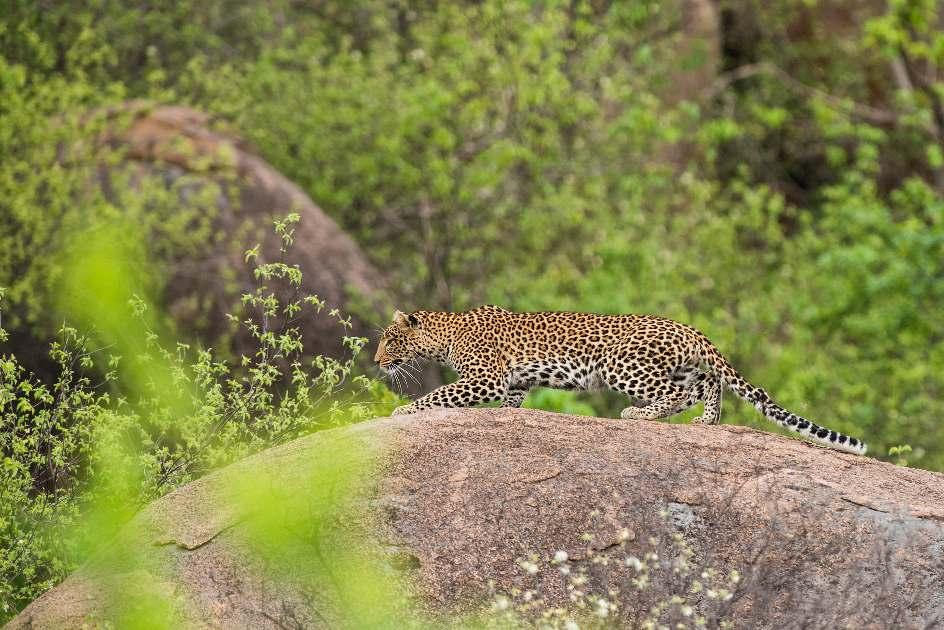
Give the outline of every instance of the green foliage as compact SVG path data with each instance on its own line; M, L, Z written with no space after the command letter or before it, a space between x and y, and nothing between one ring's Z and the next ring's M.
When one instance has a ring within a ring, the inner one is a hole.
M524 407L577 415L593 416L597 414L597 410L591 405L579 399L577 394L572 392L549 389L540 389L530 392L524 403Z
M888 112L861 107L863 72L889 52L876 36L853 39L827 68L830 81L760 68L750 81L732 82L717 111L685 103L669 108L659 96L660 77L666 76L678 34L636 44L673 20L671 4L636 11L618 4L600 12L581 2L571 11L556 3L464 3L418 8L405 23L377 10L373 39L337 38L338 24L301 35L290 33L252 63L222 67L216 83L203 81L198 103L232 118L273 162L299 182L367 246L372 257L396 276L402 293L419 307L460 308L488 301L519 309L560 309L658 313L703 328L742 372L792 409L875 444L879 453L899 441L916 444L915 461L930 468L944 467L940 449L941 379L940 332L942 256L941 191L932 169L940 143L928 130L936 107L930 93L890 103ZM825 54L816 38L785 43L772 31L768 38L736 43L793 71ZM785 2L757 9L771 21L754 25L764 33L791 20L828 19L803 3ZM748 407L728 405L728 421L773 428ZM596 395L591 402L599 413L614 415L622 401ZM903 171L889 155L919 162L916 172ZM561 395L538 393L550 407L563 409ZM686 137L689 158L668 159ZM907 31L907 20L894 10L886 20ZM928 46L915 44L917 60L927 60ZM933 37L923 25L908 40ZM848 100L829 93L844 87Z
M31 378L12 356L0 354L0 525L0 619L6 619L25 603L60 580L72 567L73 542L69 530L77 518L81 487L77 479L85 462L94 461L93 443L100 416L110 402L109 395L96 390L85 372L93 366L96 357L88 351L88 340L69 327L60 330L60 339L52 344L49 354L60 368L60 377L52 387Z
M136 91L151 91L156 96L162 82L182 71L191 58L198 53L219 61L244 55L253 56L278 29L278 22L290 18L291 3L278 1L264 4L248 3L237 0L183 0L161 6L159 10L143 0L91 0L80 3L52 3L39 7L31 0L9 0L4 6L3 27L0 31L0 49L9 62L21 65L36 78L65 75L97 85L120 81Z
M668 182L668 169L648 159L659 143L674 140L684 134L686 115L664 108L654 93L667 66L641 55L635 43L645 32L669 26L678 15L665 3L618 4L599 12L589 2L540 4L519 0L513 2L443 3L412 9L398 22L396 9L370 3L372 37L361 46L355 32L339 38L333 24L302 36L292 31L250 64L225 66L210 75L206 60L198 58L179 84L183 94L198 94L197 104L232 118L274 165L307 189L314 199L365 243L374 258L395 273L405 293L427 307L468 306L486 297L490 285L482 280L506 275L512 267L525 278L548 268L567 268L583 262L588 254L560 243L598 240L598 217L638 209L645 193ZM668 50L675 38L659 43L658 51Z
M900 0L854 12L806 0L723 2L718 65L692 50L681 3L526 0L439 3L377 0L245 3L226 0L166 4L97 0L76 5L13 0L0 17L0 281L0 341L28 348L24 332L53 343L50 360L60 376L49 383L27 373L25 352L2 355L3 490L0 494L0 598L7 614L62 576L85 552L84 542L68 535L84 501L114 515L237 457L301 433L389 410L395 397L344 360L303 359L304 343L288 321L318 315L349 321L313 296L278 300L272 285L298 289L299 272L285 260L261 262L250 249L259 288L245 295L230 324L250 331L259 351L231 362L224 349L201 349L170 329L158 303L168 262L198 254L215 238L216 197L234 175L225 169L196 195L130 168L104 133L128 123L128 117L107 107L135 97L196 106L213 114L301 187L360 242L407 307L463 308L487 301L513 308L657 313L704 329L743 374L796 412L868 441L877 452L913 465L944 470L944 314L944 88L935 70L944 62L940 7L925 0ZM615 415L625 400L539 390L527 404L560 411ZM771 427L749 407L728 399L724 421ZM110 260L147 257L149 274L110 271ZM703 85L679 72L707 60ZM291 217L277 226L287 246L293 238Z
M349 320L336 311L322 314L324 302L303 290L300 269L285 262L255 263L256 288L243 296L243 316L230 316L235 325L247 328L256 343L256 353L233 362L218 359L210 348L197 350L157 333L150 303L133 292L145 283L137 270L144 269L143 250L126 226L94 227L80 235L63 266L61 314L93 332L87 337L65 326L49 354L59 368L56 383L46 385L27 372L12 355L0 355L0 575L0 604L5 618L60 579L127 520L142 504L212 469L262 449L312 431L387 413L400 401L380 383L354 373L355 360L367 340L345 336L350 355L345 361L322 356L305 358L305 341L296 322L302 317L328 316L349 327ZM286 252L292 243L297 214L275 223ZM276 298L283 284L295 290L288 302Z
M42 340L51 338L61 322L54 317L57 287L64 272L65 253L87 226L123 220L141 234L147 234L148 249L157 264L148 280L147 289L157 291L163 280L161 263L196 252L209 241L219 188L211 184L192 194L180 194L190 181L185 177L168 186L161 178L144 172L107 141L131 122L132 113L100 106L126 98L125 88L117 83L98 87L80 77L56 75L44 80L30 74L25 67L9 63L0 56L0 116L4 121L0 134L0 224L0 282L7 287L8 329L31 333ZM219 179L225 182L229 174L222 172Z
M324 457L313 459L302 470L292 472L296 482L287 486L282 475L260 474L256 471L247 471L235 479L229 496L243 510L254 515L248 522L249 540L268 577L277 584L290 584L313 600L323 601L326 591L338 605L339 611L330 611L340 617L343 627L360 628L429 628L408 604L407 594L380 558L370 555L377 552L370 542L368 532L338 525L351 519L355 500L376 464L377 449L366 444L348 443L331 445L332 452Z
M6 287L0 287L0 343L7 341L9 337L7 331L3 327L2 315L3 311L3 300L6 293Z
M686 104L668 109L657 93L669 63L622 52L674 17L667 4L639 13L615 6L600 13L579 2L576 12L550 2L534 12L527 2L417 8L405 26L379 10L371 40L337 38L338 25L287 35L249 64L219 68L216 81L205 81L207 62L198 60L199 104L231 117L281 170L291 175L367 246L375 261L392 270L406 299L421 307L460 308L489 301L520 309L561 309L658 313L689 322L705 330L742 371L792 409L884 448L898 442L937 444L944 436L938 425L941 360L934 341L940 337L941 200L939 191L919 176L900 177L890 190L888 152L923 156L929 139L914 103L902 107L901 126L890 131L863 118L860 107L809 87L806 91L775 73L758 74L750 91L739 81L723 99L736 99L732 115L721 115ZM780 48L777 58L790 68L823 52L806 41ZM802 197L783 185L784 159L811 174ZM674 164L657 156L685 136L695 145L690 158ZM727 420L773 428L748 407L728 404ZM530 404L573 411L572 395L537 393ZM831 66L855 98L860 93L845 53ZM790 4L769 9L774 24L806 15L807 8ZM944 466L938 448L917 446L915 461L932 469ZM613 416L623 403L610 396L593 396L595 411ZM885 53L860 42L861 54L870 63ZM654 41L666 61L676 37ZM764 39L758 52L775 55ZM185 76L183 92L197 93ZM811 166L829 159L833 168Z
M908 461L906 457L907 454L913 452L912 446L905 444L904 445L894 446L888 449L888 456L893 457L896 464L902 466L908 466Z

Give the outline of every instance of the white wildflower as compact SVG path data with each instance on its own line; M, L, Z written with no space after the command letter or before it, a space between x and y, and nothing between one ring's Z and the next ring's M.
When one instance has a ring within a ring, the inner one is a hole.
M567 552L563 550L558 550L554 556L554 561L557 563L562 563L567 561L569 556Z
M596 602L596 612L597 616L604 618L608 616L610 611L610 604L608 600L600 598Z

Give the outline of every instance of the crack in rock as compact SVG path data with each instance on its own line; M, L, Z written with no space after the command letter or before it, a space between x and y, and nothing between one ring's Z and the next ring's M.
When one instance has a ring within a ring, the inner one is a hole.
M560 468L554 467L521 477L517 481L525 483L536 483L554 478L560 475L562 471Z
M163 546L174 545L180 549L190 551L196 550L210 543L221 534L231 529L242 521L237 521L233 523L218 529L208 536L200 536L197 541L187 541L179 540L180 537L168 537L155 539L152 544L155 546Z

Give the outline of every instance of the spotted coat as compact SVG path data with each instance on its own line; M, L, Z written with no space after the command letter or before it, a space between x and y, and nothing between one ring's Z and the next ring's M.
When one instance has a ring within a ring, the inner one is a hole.
M727 388L756 407L767 419L818 442L843 451L864 454L867 446L861 441L820 426L777 405L765 391L748 383L724 358L703 333L685 324L654 316L552 312L516 313L488 304L463 313L416 311L407 315L398 311L380 338L374 361L395 377L415 358L430 359L453 367L460 378L394 411L397 415L434 407L465 407L499 400L504 407L519 407L530 389L537 386L574 390L613 389L646 403L622 409L622 419L654 420L674 415L702 401L703 414L695 420L713 425L719 421L723 388Z

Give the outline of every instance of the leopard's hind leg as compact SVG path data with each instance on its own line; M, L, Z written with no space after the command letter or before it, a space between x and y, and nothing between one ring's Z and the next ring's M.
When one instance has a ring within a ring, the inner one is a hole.
M642 407L629 406L621 411L621 418L635 420L657 420L677 414L681 410L689 407L689 392L673 385L671 390L663 396Z
M695 401L700 400L704 402L704 407L702 415L697 417L692 420L693 423L698 422L709 424L718 424L720 417L723 386L721 381L718 377L705 374L703 379L692 389L692 396Z
M610 388L621 392L637 399L652 401L643 407L627 407L621 411L621 418L639 420L656 420L673 415L686 406L691 394L685 386L692 375L688 371L677 375L675 367L680 363L670 364L661 357L647 358L640 356L645 348L629 347L613 353L601 368L601 376Z
M677 413L685 410L701 402L705 403L702 415L692 419L693 423L717 424L720 418L721 404L723 387L721 381L718 377L700 371L696 368L685 366L677 369L673 377L673 382L679 384L688 391L689 397L679 408Z
M625 419L658 419L681 413L700 402L704 402L704 410L702 415L695 418L691 421L709 424L717 424L720 418L722 386L720 379L690 366L681 366L672 373L671 379L673 384L685 392L685 396L670 395L656 400L640 408L632 407L623 410L621 416ZM672 402L677 403L673 408Z
M621 418L636 420L657 420L674 415L692 406L690 390L686 386L688 382L688 376L674 377L658 380L643 386L643 390L636 390L652 401L641 407L631 406L621 410ZM631 395L636 395L634 391L627 388L622 390ZM621 389L618 385L617 389Z

